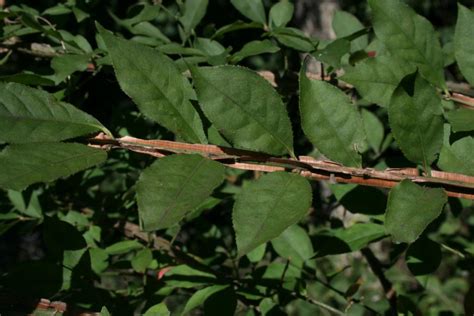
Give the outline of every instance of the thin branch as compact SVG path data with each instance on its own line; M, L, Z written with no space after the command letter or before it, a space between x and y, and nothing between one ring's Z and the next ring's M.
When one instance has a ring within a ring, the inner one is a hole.
M145 140L126 136L118 139L112 139L102 133L94 138L89 139L89 145L105 149L116 148L121 148L159 158L171 154L199 154L210 159L218 161L231 168L266 172L285 171L296 172L309 179L316 180L334 181L338 183L351 183L374 187L391 188L406 179L419 184L443 188L448 196L474 200L474 177L460 174L431 170L431 176L419 175L419 171L415 168L391 168L381 171L370 168L361 168L347 167L329 160L319 160L306 156L299 156L298 159L274 157L266 154L250 151L213 145L193 144L161 140Z
M381 284L384 291L386 297L389 302L390 306L390 315L397 316L398 314L397 309L398 311L397 304L397 296L392 284L391 281L386 278L382 265L372 251L367 247L362 249L361 248L361 252L365 258L369 265L371 269L379 280Z

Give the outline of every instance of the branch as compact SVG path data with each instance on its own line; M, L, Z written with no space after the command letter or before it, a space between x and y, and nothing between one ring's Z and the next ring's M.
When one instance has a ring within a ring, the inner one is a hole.
M398 316L397 308L398 310L397 303L397 296L392 284L386 277L383 270L382 265L372 251L368 247L361 249L361 252L365 258L369 265L371 269L379 280L381 284L384 291L386 297L389 302L390 306L390 311L391 315Z
M391 168L381 171L370 168L361 168L347 167L335 162L327 160L319 160L306 156L299 156L298 159L274 157L266 154L250 151L213 145L193 144L162 140L145 140L127 136L117 139L112 139L102 133L94 138L89 139L89 145L105 149L120 148L160 158L171 154L199 154L207 158L218 161L226 166L237 169L267 172L282 171L296 172L309 179L331 181L339 183L351 183L374 187L391 188L406 179L419 184L443 188L448 196L474 200L474 177L460 174L431 170L431 176L419 175L419 171L415 168Z

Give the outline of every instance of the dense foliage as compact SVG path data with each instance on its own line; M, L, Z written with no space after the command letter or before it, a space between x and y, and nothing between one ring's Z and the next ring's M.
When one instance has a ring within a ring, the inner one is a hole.
M235 0L119 1L71 0L63 1L8 1L0 14L0 245L0 314L21 314L52 315L64 312L55 304L36 305L39 299L65 302L70 316L85 311L116 315L171 315L192 314L217 315L323 315L474 314L474 158L474 99L469 97L474 83L474 13L468 1L447 13L446 25L434 25L419 13L441 16L435 5L427 9L425 0L417 2L416 10L399 0L370 0L365 4L348 2L347 8L357 11L362 21L348 11L337 11L333 19L334 41L312 38L294 26L294 5L291 1ZM319 75L309 72L317 66Z

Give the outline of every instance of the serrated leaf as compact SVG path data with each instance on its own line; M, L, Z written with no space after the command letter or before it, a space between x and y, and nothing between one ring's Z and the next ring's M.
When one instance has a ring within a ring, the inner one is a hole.
M437 165L444 171L458 173L467 175L474 176L474 139L471 137L465 137L459 140L458 140L451 145L443 145Z
M289 22L290 22L293 16L294 8L294 4L287 0L281 0L272 6L269 13L269 24L273 27L284 27Z
M251 20L262 24L266 24L266 16L265 11L262 0L231 0L232 5L243 15Z
M179 19L179 20L183 26L185 34L190 34L190 31L196 27L205 15L208 4L208 0L186 0L184 4L184 13Z
M314 252L312 244L308 234L304 229L297 225L292 225L284 231L276 238L271 241L273 247L279 256L288 260L293 264L299 267L303 267L304 263L310 258L314 255Z
M394 92L391 99L388 113L390 126L394 136L401 150L408 159L416 163L420 163L427 167L433 162L440 150L443 143L443 137L444 133L441 100L437 94L436 89L432 86L417 73L408 76L403 79L399 86Z
M470 109L464 108L461 108L445 113L446 118L451 125L454 132L470 131L474 130L474 111Z
M307 212L311 204L312 196L311 187L306 179L298 175L284 172L274 172L263 176L259 179L246 186L237 197L233 209L233 225L236 236L236 240L239 256L244 255L262 244L278 236L287 228L292 225L297 223Z
M262 54L267 53L273 53L277 52L281 49L269 40L264 40L262 41L257 40L246 43L241 50L232 55L232 62L237 63L242 60L248 57Z
M361 113L364 126L367 137L367 141L368 143L376 153L380 152L380 148L384 138L384 128L383 124L376 115L369 111L364 109Z
M192 73L199 101L204 113L215 126L235 147L259 151L276 155L282 155L286 152L293 154L293 135L290 120L280 96L268 82L256 73L246 68L233 66L213 67L193 68Z
M394 56L378 56L374 58L368 58L352 67L345 68L345 74L340 78L344 81L353 85L364 99L368 101L385 107L389 106L391 96L403 77L415 71L416 67Z
M399 0L369 0L369 4L372 10L374 31L378 39L382 41L387 49L390 53L417 67L422 75L433 84L441 88L446 88L443 71L444 61L441 47L433 27L429 21L423 17L416 14L414 10Z
M473 38L474 30L474 12L462 5L458 3L458 16L455 30L454 41L454 54L459 67L466 80L472 85L474 85L474 36Z
M447 196L443 189L423 187L414 183L409 180L404 180L396 186L392 188L389 194L385 219L385 228L394 241L410 243L416 240L430 223L440 215L447 200Z
M412 274L416 276L429 274L435 272L439 266L441 262L442 257L441 248L440 244L437 243L428 238L422 238L417 239L413 244L411 244L407 250L406 257L406 263L408 268Z
M107 156L106 151L79 144L67 143L33 143L29 144L13 144L4 149L0 154L0 187L5 189L22 190L33 183L42 182L49 182L59 178L68 176L101 163L106 160Z
M137 184L137 199L140 218L143 230L149 231L167 228L176 224L189 212L193 210L208 198L214 189L222 183L224 179L224 166L218 163L198 155L172 155L158 160L149 167L143 171Z
M337 38L342 38L350 35L365 28L364 26L355 16L348 12L344 11L336 11L333 17L332 24L333 29L337 36ZM356 39L351 42L351 50L353 52L365 49L368 45L368 36L364 35Z
M128 253L134 250L141 249L144 247L143 245L136 240L124 240L126 241L121 241L113 244L109 246L105 249L105 252L109 255L118 255Z
M347 166L361 167L361 157L357 151L365 144L365 134L362 122L361 117L356 107L342 91L328 83L320 80L312 80L308 79L302 69L300 76L300 107L301 123L303 130L308 138L319 151L329 158Z
M112 60L117 78L123 91L133 99L142 113L159 123L188 142L199 143L206 143L206 138L204 134L202 123L198 113L188 99L188 89L185 85L182 75L171 59L154 49L137 43L116 37L99 25L97 25L98 30L106 45Z
M87 134L101 130L110 134L104 126L94 118L88 114L81 111L69 104L58 101L51 95L43 91L15 83L0 83L0 141L11 143L18 143L58 141L67 139Z
M204 303L209 297L218 292L221 291L229 286L230 285L213 285L199 290L195 292L187 302L183 311L181 315L185 315L192 311L194 309L204 304Z

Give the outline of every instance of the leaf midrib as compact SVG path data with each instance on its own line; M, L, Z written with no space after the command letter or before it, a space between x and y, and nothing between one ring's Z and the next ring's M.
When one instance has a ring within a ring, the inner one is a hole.
M292 149L287 146L284 142L284 141L272 134L269 129L252 115L242 106L230 96L223 92L216 86L204 76L201 75L200 77L206 81L210 85L221 94L228 99L238 107L250 120L254 122L260 127L269 135L275 140L283 146L288 152L289 153L293 153Z

